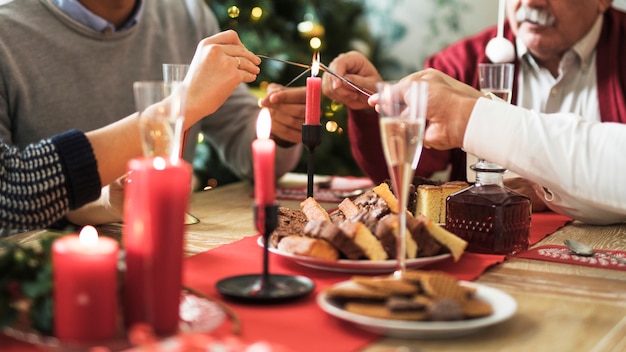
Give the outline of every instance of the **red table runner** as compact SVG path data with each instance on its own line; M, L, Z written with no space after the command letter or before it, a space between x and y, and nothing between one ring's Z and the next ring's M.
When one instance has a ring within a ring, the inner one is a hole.
M351 274L328 272L302 266L290 260L270 254L270 273L307 276L317 284L314 293L303 299L284 304L268 305L252 305L223 301L234 310L241 320L241 335L244 340L250 342L267 341L276 346L283 347L287 350L308 351L353 351L364 347L378 339L378 335L363 331L326 314L316 305L315 296L329 285L349 279ZM213 249L186 259L184 269L184 283L222 301L221 295L215 289L216 282L223 278L238 275L260 273L262 268L262 249L256 244L257 236L251 236L236 242ZM474 280L489 267L505 260L505 256L465 253L458 263L454 263L451 259L425 267L424 269L443 270L463 280ZM531 244L535 243L552 233L569 221L569 218L553 213L538 213L533 215L531 231Z
M303 275L315 281L316 288L313 294L300 300L285 304L269 305L250 305L224 301L215 288L216 282L223 278L235 275L260 273L262 266L262 251L256 242L257 236L251 236L236 242L213 249L186 259L184 265L184 284L189 286L227 304L241 318L241 339L248 344L269 342L274 351L353 351L363 348L378 339L378 335L363 331L356 327L326 314L318 307L315 301L316 295L329 285L349 279L351 274L334 273L304 267L287 259L270 254L270 269L271 273ZM465 253L457 264L450 259L424 268L430 270L443 270L463 280L474 280L489 267L505 260L506 256ZM534 244L564 225L571 219L554 213L533 213L530 243ZM4 351L41 351L41 348L0 335L0 345ZM226 325L213 334L228 334Z

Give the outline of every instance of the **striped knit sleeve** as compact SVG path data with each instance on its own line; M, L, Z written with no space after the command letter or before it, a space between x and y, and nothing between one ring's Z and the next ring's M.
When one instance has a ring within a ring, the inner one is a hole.
M68 210L77 208L99 197L101 185L94 154L88 139L81 131L72 130L31 145L22 150L2 143L0 149L0 227L4 229L23 230L46 227L64 216Z

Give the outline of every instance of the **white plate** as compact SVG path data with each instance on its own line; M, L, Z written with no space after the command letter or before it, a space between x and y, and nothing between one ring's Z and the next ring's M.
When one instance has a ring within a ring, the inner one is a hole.
M310 257L297 255L282 251L269 244L269 251L284 258L292 260L301 265L317 269L336 272L355 273L389 273L396 270L397 260L372 261L370 260L354 260L340 259L336 261L328 261ZM451 256L448 252L440 255L406 260L406 267L415 269L426 265L444 260ZM263 247L263 239L260 235L257 240L258 245Z
M461 281L462 285L476 288L476 297L490 304L494 310L493 314L487 317L457 321L441 322L405 321L374 318L346 311L339 305L331 299L323 292L317 295L317 304L327 313L338 318L355 324L365 330L393 337L406 338L418 338L427 339L457 337L467 335L489 326L502 322L513 316L517 309L517 303L511 296L497 289L471 282ZM344 281L336 285L349 285L352 281Z

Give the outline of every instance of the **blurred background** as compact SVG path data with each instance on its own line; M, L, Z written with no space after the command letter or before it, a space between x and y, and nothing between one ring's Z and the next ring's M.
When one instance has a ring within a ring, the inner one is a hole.
M425 58L462 37L496 23L498 0L430 0L426 1L394 0L205 0L218 18L222 29L233 29L238 32L244 44L255 53L292 61L310 63L313 52L320 51L322 63L329 64L337 55L350 50L358 50L367 56L375 65L386 80L397 79L422 68ZM362 175L351 155L346 130L346 112L342 105L325 99L322 103L322 120L323 130L322 143L315 151L315 170L317 174L340 175ZM260 78L250 86L257 95L264 96L264 87L270 82L286 84L302 73L303 69L272 61L265 60L262 64ZM215 158L210 146L200 139L194 167L201 182L223 184L231 180L222 169L218 171L211 160ZM306 152L295 172L306 172ZM305 85L306 75L292 85Z
M397 79L422 68L427 57L460 38L473 34L496 23L498 0L285 0L204 0L217 16L222 29L233 29L238 32L244 44L255 53L310 64L313 52L320 51L322 63L329 64L338 54L351 50L357 50L365 54L376 66L386 80ZM323 99L322 116L323 133L322 143L315 152L316 162L315 170L317 174L340 175L362 175L351 155L346 130L346 110L339 104ZM194 170L200 184L223 184L235 181L236 177L218 163L210 146L199 136ZM270 82L286 84L302 73L302 69L273 61L264 60L260 77L250 87L256 95L263 96L265 87ZM296 171L306 172L306 151ZM613 5L626 11L626 0L614 0ZM305 76L296 81L293 85L305 85ZM1 4L17 0L0 0Z

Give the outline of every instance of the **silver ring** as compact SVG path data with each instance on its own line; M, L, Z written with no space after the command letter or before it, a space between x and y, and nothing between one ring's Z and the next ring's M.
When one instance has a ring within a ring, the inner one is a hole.
M235 57L237 60L237 69L239 69L241 64L241 61L239 57Z

